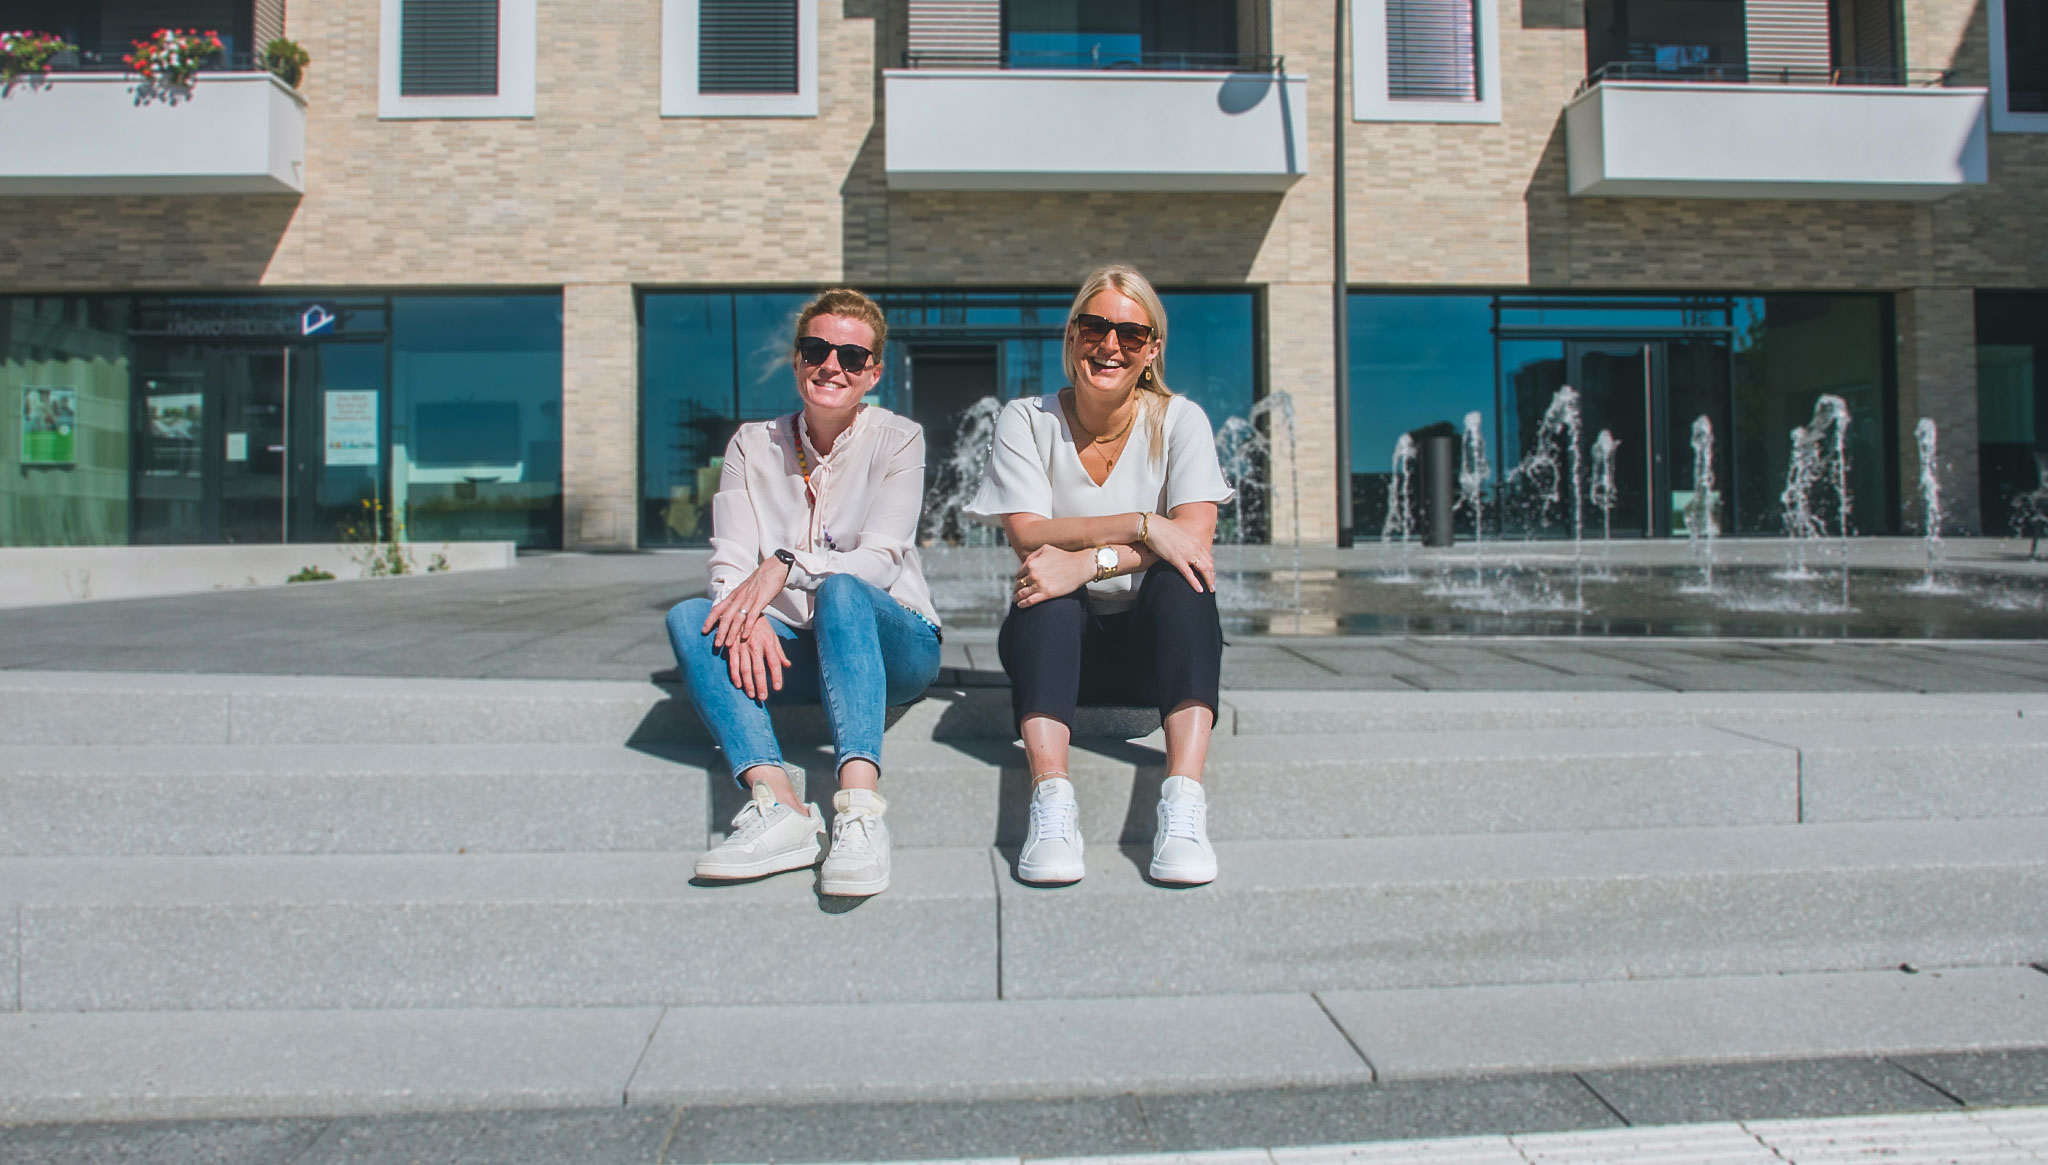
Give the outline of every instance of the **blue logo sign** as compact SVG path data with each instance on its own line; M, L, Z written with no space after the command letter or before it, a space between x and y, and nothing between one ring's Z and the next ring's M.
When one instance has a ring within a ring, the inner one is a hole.
M302 336L310 336L333 333L338 320L338 315L323 305L312 304L303 309L300 320Z

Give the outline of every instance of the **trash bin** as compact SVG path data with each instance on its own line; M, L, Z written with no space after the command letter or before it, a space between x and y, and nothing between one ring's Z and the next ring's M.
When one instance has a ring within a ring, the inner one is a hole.
M1450 425L1444 424L1418 431L1418 444L1421 450L1421 479L1424 545L1431 547L1450 547L1454 540L1454 515L1457 498L1456 477L1459 453L1458 438Z

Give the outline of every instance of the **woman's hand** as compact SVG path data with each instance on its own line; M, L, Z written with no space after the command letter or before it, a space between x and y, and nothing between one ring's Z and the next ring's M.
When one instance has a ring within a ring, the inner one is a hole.
M748 637L756 619L763 617L768 606L785 589L790 568L773 556L764 561L744 580L713 605L700 633L711 633L715 625L714 649L724 649L732 647Z
M1188 530L1184 525L1160 514L1152 514L1148 520L1146 544L1158 558L1170 564L1183 575L1191 587L1198 592L1215 590L1215 571L1212 550L1209 539Z
M1074 551L1046 545L1034 550L1023 559L1015 579L1012 598L1018 607L1028 607L1044 601L1071 593L1092 580L1096 574L1094 551Z
M791 664L778 636L767 617L758 615L749 629L728 648L727 655L730 675L735 686L757 701L766 700L772 692L782 689L782 671Z

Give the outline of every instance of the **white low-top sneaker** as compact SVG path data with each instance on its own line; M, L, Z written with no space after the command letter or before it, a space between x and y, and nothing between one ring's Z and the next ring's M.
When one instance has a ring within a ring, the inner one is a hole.
M863 789L840 790L834 797L835 812L830 849L820 869L820 891L825 895L857 897L875 895L888 888L891 863L889 830L883 818L887 802L875 791Z
M1206 795L1201 783L1185 776L1171 776L1162 785L1150 873L1155 880L1169 883L1199 884L1214 881L1218 871L1216 854L1208 838L1206 826Z
M1070 780L1054 777L1039 782L1034 789L1029 809L1029 831L1018 861L1018 878L1027 882L1060 884L1077 882L1084 876L1083 843L1078 822L1078 807Z
M751 798L733 819L732 828L725 841L699 857L694 868L698 877L713 879L743 879L817 865L822 852L823 818L815 805L807 805L808 816L790 806L779 803L765 784L754 785Z

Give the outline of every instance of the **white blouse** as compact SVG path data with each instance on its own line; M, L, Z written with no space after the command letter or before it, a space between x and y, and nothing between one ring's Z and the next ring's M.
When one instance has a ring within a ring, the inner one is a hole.
M778 549L789 549L795 558L786 586L765 613L796 629L811 627L814 590L831 574L850 574L870 582L937 626L938 616L922 573L915 542L922 501L925 442L920 425L873 405L862 408L825 456L811 444L805 423L792 424L792 414L742 425L728 444L712 512L710 596L716 603ZM801 440L810 465L810 499L798 460L797 441Z
M1163 425L1165 456L1153 459L1149 424L1141 419L1134 425L1123 453L1099 486L1083 467L1057 394L1011 400L1000 414L982 483L967 512L995 519L1010 513L1030 513L1050 518L1091 517L1140 512L1166 514L1179 505L1194 502L1228 503L1236 493L1223 477L1210 424L1200 406L1185 396L1169 397ZM1132 605L1143 576L1139 573L1087 584L1093 606L1111 613Z

